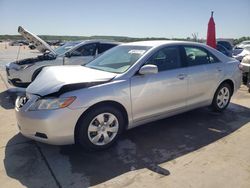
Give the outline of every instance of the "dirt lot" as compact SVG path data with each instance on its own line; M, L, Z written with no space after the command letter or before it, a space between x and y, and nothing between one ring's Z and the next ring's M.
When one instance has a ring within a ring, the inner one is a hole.
M13 101L18 90L9 87L7 83L3 65L12 60L16 59L18 47L9 47L5 50L5 45L1 43L0 48L0 161L0 187L26 187L30 188L49 187L119 187L201 187L250 188L250 95L243 85L233 98L229 108L222 114L212 112L207 108L203 108L145 125L126 132L115 146L105 151L89 153L74 145L66 146L51 146L35 142L25 138L17 132ZM22 48L22 57L36 56L37 52Z

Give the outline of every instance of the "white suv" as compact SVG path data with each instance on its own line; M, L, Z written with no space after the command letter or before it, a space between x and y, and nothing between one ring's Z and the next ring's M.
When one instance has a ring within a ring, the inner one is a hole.
M89 62L93 59L98 55L115 46L121 44L117 42L111 42L103 40L89 40L74 42L69 42L62 46L55 49L55 50L50 47L47 43L37 36L24 29L20 26L17 31L26 39L31 43L33 43L37 50L44 54L40 55L35 58L31 58L19 60L6 64L6 71L9 84L19 87L26 87L33 81L43 68L47 66L58 65L76 65L85 64Z

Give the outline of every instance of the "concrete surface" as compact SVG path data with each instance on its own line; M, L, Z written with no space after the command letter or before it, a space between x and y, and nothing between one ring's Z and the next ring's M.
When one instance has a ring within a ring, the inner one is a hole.
M144 125L126 132L115 146L105 151L97 152L87 152L75 145L63 146L52 146L39 143L29 140L18 134L13 107L13 101L18 90L9 87L6 83L5 73L3 68L0 72L0 187L9 187L13 188L20 187L36 188L41 187L148 187L201 187L250 188L250 152L249 148L250 142L250 95L243 85L233 99L227 110L221 114L212 112L206 107L159 121ZM5 58L4 54L12 53L10 49L1 48L0 63L4 64L3 58L10 60L12 56ZM29 57L29 50L25 49Z

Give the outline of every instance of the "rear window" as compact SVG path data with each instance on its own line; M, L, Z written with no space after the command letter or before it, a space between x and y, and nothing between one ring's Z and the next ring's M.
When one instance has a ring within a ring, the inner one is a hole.
M186 59L188 66L194 66L206 64L217 63L219 62L218 58L217 58L212 54L206 50L200 47L190 46L186 46L184 47L186 54Z

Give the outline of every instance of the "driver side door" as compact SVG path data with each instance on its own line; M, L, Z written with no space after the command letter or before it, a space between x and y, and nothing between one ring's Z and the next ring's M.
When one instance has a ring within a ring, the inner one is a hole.
M145 64L152 64L158 66L158 73L154 74L142 75L138 74L134 75L131 79L131 95L133 118L135 123L141 121L148 119L157 119L157 117L166 115L169 113L173 113L177 111L186 107L187 85L187 69L184 65L181 59L179 46L172 46L168 47L165 47L161 49L152 56Z

